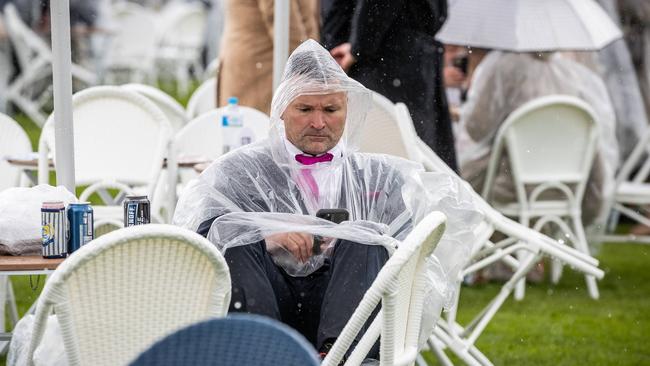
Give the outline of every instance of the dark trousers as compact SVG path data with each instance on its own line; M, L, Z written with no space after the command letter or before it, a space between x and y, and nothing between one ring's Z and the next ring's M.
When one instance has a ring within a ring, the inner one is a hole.
M318 349L328 339L337 338L388 257L386 249L381 246L359 244L347 241L337 243L331 256L319 270L305 277L292 277L281 268L276 266L262 241L254 244L230 248L226 250L225 257L230 269L232 284L232 297L229 312L245 312L263 315L279 320L299 331Z

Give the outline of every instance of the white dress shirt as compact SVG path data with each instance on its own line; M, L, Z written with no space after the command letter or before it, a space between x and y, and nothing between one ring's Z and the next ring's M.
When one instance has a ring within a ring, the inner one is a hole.
M321 208L338 208L341 191L342 181L342 170L339 164L339 160L342 159L342 142L340 142L328 152L334 156L330 163L323 163L306 166L311 170L311 174L318 185L319 195L318 201L314 200L306 203L307 207L311 214L315 214L316 211ZM291 161L296 163L298 167L303 165L295 160L295 155L301 154L308 155L312 155L303 152L285 138L285 145ZM301 179L294 175L300 174L300 170L292 171L292 178L297 182L303 193L312 192L303 184L301 184Z

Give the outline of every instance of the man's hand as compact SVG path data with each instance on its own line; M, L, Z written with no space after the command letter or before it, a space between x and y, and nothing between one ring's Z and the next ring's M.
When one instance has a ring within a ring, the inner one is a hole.
M275 250L282 248L290 253L298 260L303 263L309 260L312 255L313 241L314 239L312 235L303 233L280 233L265 237L267 251L272 252Z
M337 46L330 51L332 56L345 72L348 72L351 66L356 62L356 58L352 55L351 50L351 45L348 41L348 43L344 43Z

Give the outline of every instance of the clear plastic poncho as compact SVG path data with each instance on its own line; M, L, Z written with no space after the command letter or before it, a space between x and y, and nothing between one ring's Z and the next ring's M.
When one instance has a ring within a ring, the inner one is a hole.
M461 133L472 142L466 145L459 154L462 175L480 193L484 183L491 151L498 129L510 113L525 103L538 97L556 94L572 95L582 99L592 106L596 114L599 133L599 142L596 160L587 186L583 203L583 217L586 223L592 222L597 218L602 217L603 199L613 189L614 175L619 163L619 151L616 137L615 114L605 85L599 76L581 64L557 54L514 53L497 51L492 51L482 61L474 74L466 103L461 108ZM507 202L516 200L512 179L506 168L508 164L499 164L502 168L496 176L493 195L496 200Z
M472 230L481 218L469 194L455 178L444 174L425 173L420 164L387 155L358 153L358 147L367 112L371 105L371 92L346 75L327 51L311 39L297 48L288 59L282 82L274 95L271 112L271 130L268 138L232 151L214 162L182 192L173 220L174 224L196 231L207 224L211 226L207 236L222 252L231 247L256 243L276 233L298 232L371 245L382 245L392 252L418 221L431 211L440 210L448 216L447 229L432 258L432 291L447 300L456 284L458 273L467 260L473 240ZM338 144L329 151L334 155L332 161L306 165L299 164L294 157L296 147L289 143L285 134L284 112L295 98L306 95L321 95L344 92L347 100L345 126ZM328 247L301 263L288 252L271 252L275 263L292 276L305 276L320 268L336 240L331 240ZM314 216L320 208L346 208L350 214L350 220L337 225ZM317 199L305 180L305 170L315 179L320 189Z
M646 0L617 0L623 33L635 66L638 80L645 102L646 112L650 114L650 3Z
M607 86L613 103L617 119L616 127L622 163L627 158L643 133L648 123L644 100L641 91L640 81L647 84L648 80L641 80L637 77L629 48L624 39L618 39L598 52L598 57L601 65L600 74ZM621 26L620 16L616 0L598 0L603 9L608 13L616 25ZM645 13L650 15L650 4L646 1L638 1L639 4L644 3ZM650 30L645 36L650 42ZM650 66L649 62L646 67Z

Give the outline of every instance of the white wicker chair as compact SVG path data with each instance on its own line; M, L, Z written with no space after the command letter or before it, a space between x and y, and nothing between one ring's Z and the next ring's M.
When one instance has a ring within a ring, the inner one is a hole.
M33 336L29 346L29 364L33 364L33 355L43 336L48 316L54 311L59 322L69 365L124 365L131 361L156 341L186 325L213 317L225 317L230 301L230 276L226 262L214 245L198 234L174 226L153 224L126 228L105 235L84 246L63 262L48 280L38 301L35 315Z
M164 69L172 69L167 73L160 73L161 76L168 74L174 75L177 82L179 94L184 96L189 92L190 68L198 78L202 76L203 68L201 54L205 41L205 30L207 19L207 11L200 2L171 2L163 9L158 26L158 46L156 54L156 59L158 66Z
M172 126L174 133L180 130L188 122L183 106L168 94L157 88L148 85L131 83L120 86L123 88L140 93L148 98L158 106L166 116Z
M91 87L73 95L73 114L75 149L75 168L76 184L80 186L87 185L96 187L101 198L107 206L95 206L95 220L107 219L122 220L121 198L129 191L118 195L118 199L114 199L103 186L92 186L98 183L110 185L122 184L133 188L139 193L148 195L152 205L152 219L162 223L162 219L157 213L162 204L163 197L155 197L155 190L163 165L164 157L168 150L172 132L171 126L164 114L153 102L138 93L114 86ZM54 157L54 121L51 115L42 131L39 143L39 182L46 184L49 176L47 162L50 151ZM116 186L108 188L120 188Z
M188 120L189 119L193 119L204 113L217 108L217 77L211 77L203 82L194 92L189 99L186 110Z
M10 117L0 113L0 191L12 187L23 186L26 182L26 178L20 169L10 166L3 158L7 156L21 156L25 157L32 153L32 148L31 143L27 135L20 125Z
M209 62L205 69L203 76L203 80L206 80L210 78L214 78L218 79L220 68L220 60L218 57Z
M103 60L104 80L105 84L121 84L126 82L149 83L154 83L156 75L155 63L156 45L156 16L149 10L135 3L124 1L112 5L112 20L115 24L108 40Z
M497 262L501 261L513 270L514 274L502 287L497 296L485 305L466 326L458 324L456 317L461 287L457 289L454 305L445 314L445 319L441 319L429 340L428 344L443 365L453 365L443 350L448 349L467 365L492 365L488 358L476 347L475 343L499 309L514 291L516 283L525 276L542 256L547 256L560 261L577 271L594 276L599 279L604 276L604 272L598 268L598 260L565 245L561 244L538 232L504 216L489 205L465 182L484 216L484 221L475 231L476 238L470 259L460 275L459 281L466 276L473 274ZM419 140L417 145L422 154L422 160L427 170L455 174L423 141ZM512 254L521 250L529 253L529 257L522 263ZM495 243L491 239L496 232L504 239Z
M15 104L41 127L45 121L46 116L41 109L49 101L51 94L49 89L38 89L38 85L51 85L52 67L51 69L52 55L51 48L23 22L13 4L7 4L4 9L4 16L5 24L17 56L21 72L10 84L7 89L6 96L7 100ZM74 79L86 85L96 84L96 75L76 64L72 64L71 72Z
M486 174L486 181L481 195L500 212L510 217L516 217L523 225L528 226L536 219L533 227L539 231L548 224L555 224L569 239L576 249L589 256L588 245L582 222L582 211L581 207L589 175L596 153L596 147L598 136L595 113L587 103L575 97L560 95L552 95L535 99L526 103L511 113L498 130ZM502 159L503 153L507 149L508 159L516 194L516 203L500 203L492 199L491 195ZM590 296L595 299L600 297L595 277L586 274L585 279ZM525 289L525 279L521 279L514 294L516 298L523 298ZM559 265L554 264L552 278L555 283L559 279ZM550 192L560 193L561 198L544 199L544 194Z
M419 157L419 154L415 144L415 139L417 135L413 125L409 120L400 119L398 110L407 107L402 103L393 104L389 99L380 94L373 92L373 106L367 114L365 128L361 143L361 151L372 153L380 153L393 155L417 161Z
M27 180L21 170L11 166L2 159L6 156L17 156L30 154L32 150L31 144L27 135L19 124L9 117L0 113L0 191L7 188L25 185ZM12 286L8 276L0 276L0 332L4 331L5 327L5 305L9 305L11 322L14 326L18 320L18 315ZM6 346L5 342L0 342L0 354Z
M338 365L359 332L377 306L381 303L381 309L345 363L346 366L360 365L374 343L380 338L380 365L413 365L419 353L418 341L421 325L427 276L426 271L426 258L432 254L444 231L446 218L441 212L432 212L420 222L400 245L381 270L324 360L322 366Z

